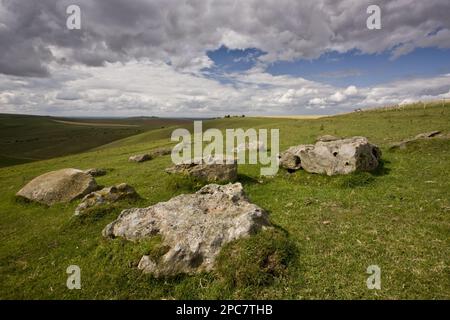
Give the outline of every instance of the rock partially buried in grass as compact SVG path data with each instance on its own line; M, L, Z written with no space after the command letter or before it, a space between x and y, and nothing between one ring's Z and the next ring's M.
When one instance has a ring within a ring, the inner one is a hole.
M427 139L432 138L436 136L441 134L441 131L430 131L432 132L428 132L417 134L414 138L406 139L402 141L394 143L390 146L390 150L399 149L406 149L407 145L412 142L419 140Z
M353 137L349 138L330 141L320 141L313 145L302 145L291 147L280 155L280 165L286 169L295 170L302 168L307 172L331 175L346 174L357 171L370 171L374 170L378 167L381 156L381 151L377 146L370 143L366 137Z
M103 176L107 174L105 173L108 172L104 169L96 168L91 168L84 171L84 172L92 176L93 177Z
M172 275L180 273L194 273L213 269L216 257L224 245L234 240L252 235L260 230L271 226L266 212L256 205L249 202L240 183L225 185L210 184L205 186L194 194L185 194L177 196L166 202L161 202L146 208L135 208L122 211L118 219L107 225L103 231L103 236L111 238L120 237L133 241L137 241L156 235L161 235L165 246L169 247L168 251L157 260L145 254L137 267L147 273L152 273L156 276Z
M130 156L128 160L131 162L137 162L139 163L153 159L151 158L153 157L149 154L138 154L140 155L136 155Z
M52 205L56 203L61 203L68 202L81 197L99 188L94 178L90 175L80 170L69 168L46 173L35 178L23 187L16 195L16 196L47 205Z
M237 180L237 160L233 158L228 158L221 156L216 156L214 157L210 157L191 160L178 164L166 169L165 171L170 174L176 174L194 177L208 182L227 181L231 182Z
M139 196L134 188L125 183L122 183L117 185L109 187L104 188L98 191L92 192L85 196L75 210L75 215L81 214L88 209L99 205L110 204L120 200L127 199L137 199Z
M429 132L421 133L415 136L415 139L424 139L433 137L440 134L442 132L440 131L433 131Z
M163 156L171 154L172 150L171 148L159 148L155 149L150 152L150 156L153 158L160 156Z
M146 161L151 160L159 156L162 156L170 154L173 151L169 148L157 148L148 153L130 156L128 160L131 162L138 162L138 163Z
M327 142L334 141L342 139L341 138L331 135L325 135L317 137L316 142Z

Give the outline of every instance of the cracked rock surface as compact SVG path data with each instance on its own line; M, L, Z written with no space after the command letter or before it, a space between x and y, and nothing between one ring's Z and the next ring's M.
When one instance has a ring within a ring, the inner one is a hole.
M215 259L224 245L234 240L251 235L260 230L271 226L266 212L262 209L248 200L240 183L226 185L208 184L193 194L184 194L175 197L166 202L161 202L146 208L136 208L124 210L116 220L106 226L103 231L103 236L111 238L121 237L131 241L138 241L156 235L162 235L163 244L169 248L163 256L157 259L153 259L145 254L141 259L138 268L147 273L152 273L157 276L170 275L181 273L192 273L211 270L214 266Z
M314 144L293 146L280 154L280 166L289 170L297 170L301 168L308 172L331 175L346 174L357 171L370 171L374 170L378 167L381 156L381 150L375 145L370 143L367 138L357 136L349 138L333 140L327 139L323 139L326 141L319 141Z

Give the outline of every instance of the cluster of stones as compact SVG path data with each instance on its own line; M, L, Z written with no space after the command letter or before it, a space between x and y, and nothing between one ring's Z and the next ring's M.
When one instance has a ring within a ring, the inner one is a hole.
M263 229L271 227L267 212L248 200L240 182L221 185L212 182L232 182L237 180L237 160L216 156L181 163L166 169L167 173L185 175L205 180L211 183L205 186L195 193L179 195L165 202L161 202L145 208L135 208L123 210L117 219L106 226L102 233L105 238L121 237L130 241L137 241L158 235L162 237L167 252L159 258L153 258L147 255L142 256L137 268L158 276L172 275L179 273L191 273L211 270L222 247L231 241L249 236ZM106 174L106 170L93 168L85 171L74 169L63 169L44 174L34 179L18 192L17 196L48 205L83 198L75 210L75 214L80 215L99 205L107 205L123 199L135 199L139 197L134 188L124 183L104 188L99 187L94 178ZM355 137L344 139L324 135L314 144L293 146L280 154L280 166L289 170L299 170L330 175L345 174L356 171L368 171L376 169L380 162L381 150L363 137ZM171 149L158 149L153 152L130 157L128 161L141 162L169 154ZM241 149L263 149L264 145L242 145Z

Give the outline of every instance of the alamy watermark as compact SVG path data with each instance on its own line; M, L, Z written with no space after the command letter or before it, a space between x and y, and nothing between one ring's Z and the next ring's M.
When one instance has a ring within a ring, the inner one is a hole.
M381 29L381 10L379 6L377 5L370 5L369 7L368 5L366 12L371 15L367 18L366 23L366 25L369 30L374 30L374 29L378 30Z
M269 176L274 175L278 172L279 134L279 129L270 129L270 153L268 148L269 142L269 129L261 129L257 130L252 128L246 130L240 129L225 129L225 140L221 130L213 128L207 129L204 133L202 129L202 121L194 121L193 144L191 134L187 129L179 128L173 131L171 137L171 141L180 141L172 150L171 157L174 164L179 164L199 160L206 162L215 163L232 164L236 162L239 164L258 164L262 165L260 171L261 175Z
M67 267L66 272L69 275L67 279L66 284L67 288L71 290L76 289L81 289L81 270L79 266L77 265L71 265Z
M66 27L70 30L80 30L81 28L81 10L79 6L77 5L69 5L66 9L66 14L67 12L68 16L66 20Z
M381 268L377 265L369 265L366 272L371 275L366 279L367 288L370 290L376 289L379 290L381 289Z

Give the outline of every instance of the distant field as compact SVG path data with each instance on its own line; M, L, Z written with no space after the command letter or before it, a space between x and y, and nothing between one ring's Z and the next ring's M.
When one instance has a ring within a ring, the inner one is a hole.
M163 170L172 164L169 154L140 164L127 162L129 155L149 151L157 147L170 144L170 128L155 129L122 139L88 152L0 169L0 299L402 299L450 299L450 140L443 138L416 141L404 150L389 150L390 143L433 130L450 133L450 102L442 106L423 107L414 105L400 109L367 111L317 119L230 118L205 121L204 128L280 128L281 151L295 144L312 143L318 135L330 134L340 136L363 135L381 148L383 164L376 172L331 177L298 171L292 174L280 169L276 177L260 177L259 165L239 165L238 174L246 193L251 201L268 211L271 222L296 246L296 253L280 274L271 274L253 258L269 245L278 245L277 240L259 235L233 244L236 250L223 257L220 271L158 279L137 270L136 265L142 255L153 251L152 243L132 243L118 239L107 241L101 235L102 229L117 217L122 208L146 207L180 194L194 192L199 186L172 180ZM95 179L104 186L125 182L133 186L142 197L137 204L124 203L101 210L85 220L72 216L80 200L47 208L40 205L15 201L14 195L25 183L45 172L68 167L83 169L95 167L108 169L108 174ZM82 290L68 290L66 268L74 264L81 267ZM381 267L381 290L367 290L367 268L370 264ZM33 130L39 132L40 125L55 128L44 119L37 119ZM70 128L87 128L70 124Z
M108 119L81 119L57 118L42 116L0 114L0 167L46 159L82 152L126 137L157 129L188 123L192 120L174 119L150 118Z
M327 115L274 115L272 116L257 116L255 117L265 118L284 119L317 119L325 117L327 117Z
M138 127L138 125L132 124L118 124L114 123L90 122L86 122L72 121L54 120L55 122L64 124L75 125L91 126L110 127Z

